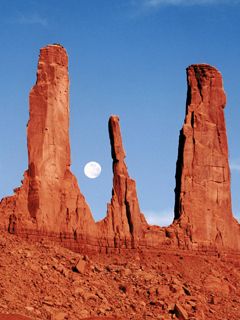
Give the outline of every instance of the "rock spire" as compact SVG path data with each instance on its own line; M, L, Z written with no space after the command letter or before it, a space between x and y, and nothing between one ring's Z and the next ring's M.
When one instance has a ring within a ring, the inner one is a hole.
M179 222L189 236L193 243L208 245L231 247L239 247L239 242L240 238L239 227L232 215L231 204L230 181L230 173L228 159L228 149L224 113L224 109L226 102L226 97L223 89L222 78L220 73L215 68L205 64L193 65L187 68L187 79L188 87L186 111L186 115L183 127L180 133L176 177L176 186L175 193L176 197L175 208L175 222Z
M68 58L65 49L59 45L49 45L41 49L38 63L37 76L37 81L30 93L29 102L29 119L27 129L28 157L28 169L25 173L22 187L16 189L13 197L7 198L8 206L13 206L10 210L14 211L14 215L10 215L9 224L10 230L20 232L20 229L34 229L39 232L68 233L77 237L78 234L87 233L94 230L95 224L88 206L83 196L80 192L76 179L70 170L69 116L69 89L68 66Z
M128 172L125 160L126 155L123 146L118 116L111 116L108 123L111 147L111 151L113 162L113 182L112 197L111 201L108 205L107 212L107 217L99 223L107 235L109 237L114 239L114 246L116 247L124 245L129 246L135 246L138 241L141 237L143 228L146 224L145 217L141 214L136 189L136 184L134 180L130 178Z

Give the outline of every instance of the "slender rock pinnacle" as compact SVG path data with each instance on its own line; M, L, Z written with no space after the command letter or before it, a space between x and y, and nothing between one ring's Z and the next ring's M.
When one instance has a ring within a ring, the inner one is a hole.
M109 132L113 162L113 181L112 198L107 210L107 217L98 224L102 227L104 226L109 237L114 237L114 245L118 247L122 243L126 244L126 241L131 243L130 246L135 246L142 234L142 229L146 222L144 216L141 214L138 201L135 181L129 177L128 171L125 162L125 152L123 147L118 116L111 116L109 120Z

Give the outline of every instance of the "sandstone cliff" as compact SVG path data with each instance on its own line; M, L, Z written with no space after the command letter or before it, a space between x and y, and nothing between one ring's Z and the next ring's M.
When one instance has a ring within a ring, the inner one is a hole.
M220 247L226 247L240 249L240 229L238 224L233 217L231 207L230 174L228 159L228 149L226 131L224 116L224 109L226 102L226 98L223 87L221 74L214 68L208 65L202 64L200 65L193 65L187 68L187 75L188 89L187 98L186 115L183 127L180 133L176 177L176 186L175 193L176 197L175 208L175 220L185 231L185 235L190 239L193 244L202 244L207 246L212 245Z

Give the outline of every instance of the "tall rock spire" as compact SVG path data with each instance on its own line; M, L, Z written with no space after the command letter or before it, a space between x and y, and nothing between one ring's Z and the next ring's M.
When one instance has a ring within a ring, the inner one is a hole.
M69 122L69 89L68 66L68 59L67 54L64 48L58 45L51 45L41 49L38 65L37 77L37 81L30 93L29 101L30 105L30 116L27 129L29 178L28 206L30 214L34 218L40 218L43 224L47 214L49 219L56 219L58 215L59 209L61 189L65 174L70 168Z
M231 204L230 181L230 173L228 159L228 149L226 131L224 116L224 108L226 103L226 99L223 87L221 74L214 68L208 65L201 64L199 65L193 65L187 68L187 77L188 87L186 111L186 115L183 127L180 133L177 166L176 172L175 207L175 223L179 222L183 228L185 228L193 243L199 243L209 245L215 245L229 247L240 247L240 231L239 226L232 215Z
M68 60L67 54L64 48L60 45L48 45L40 50L40 54L38 63L37 80L30 93L29 102L29 119L27 129L28 155L28 169L25 173L23 183L20 188L15 189L15 195L9 198L12 204L14 213L9 221L10 229L34 229L41 233L44 232L52 232L58 234L69 234L76 238L78 234L86 236L91 231L95 231L95 223L93 219L89 208L84 198L79 189L77 181L75 177L70 170L69 116L69 93Z
M59 45L50 45L41 49L38 65L37 77L37 81L30 93L30 118L28 124L27 136L28 140L28 159L29 165L28 174L29 178L28 207L31 217L36 219L39 228L60 231L65 230L71 232L78 230L81 232L81 226L85 219L87 221L86 228L94 222L87 204L79 189L76 179L70 171L70 153L69 130L69 89L68 66L68 58L65 49Z
M141 239L143 227L146 223L144 216L141 214L138 201L135 181L129 177L128 171L125 162L125 152L123 147L118 116L111 116L109 120L109 132L111 147L111 151L113 162L113 186L111 203L108 204L107 213L107 217L103 220L99 222L99 226L107 231L107 237L114 238L114 245L118 247L122 245L131 246L135 246L140 237Z

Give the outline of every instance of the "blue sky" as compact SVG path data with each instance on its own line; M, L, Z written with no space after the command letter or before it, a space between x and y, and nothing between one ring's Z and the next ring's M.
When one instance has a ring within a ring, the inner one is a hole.
M28 118L28 94L36 79L36 67L40 48L50 43L61 43L67 50L69 57L71 116L71 130L72 170L77 177L80 187L88 202L96 219L102 218L106 211L106 203L111 199L112 175L112 167L107 125L110 114L119 114L123 138L127 156L126 160L130 175L136 180L141 209L152 223L167 224L173 217L175 174L179 131L184 120L186 95L186 79L185 70L188 65L195 63L208 63L217 67L222 73L227 97L226 117L232 175L232 197L234 214L240 219L240 72L240 1L208 0L64 0L24 0L0 0L1 77L0 112L1 147L0 168L0 197L12 194L12 189L20 185L23 172L27 168L26 125ZM90 160L98 161L102 166L102 174L98 179L90 180L83 175L83 166Z

